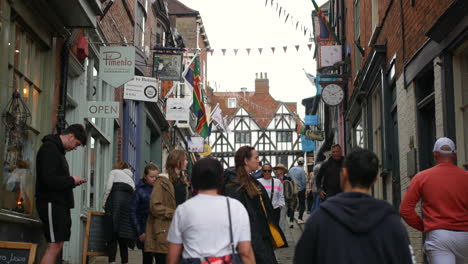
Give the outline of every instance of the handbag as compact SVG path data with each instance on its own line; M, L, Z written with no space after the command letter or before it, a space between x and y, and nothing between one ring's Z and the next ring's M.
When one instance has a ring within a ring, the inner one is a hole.
M271 235L271 241L274 248L280 248L284 246L286 244L280 232L274 224L269 221L268 222ZM268 214L267 214L263 199L261 195L260 196L260 200L264 213L268 220Z

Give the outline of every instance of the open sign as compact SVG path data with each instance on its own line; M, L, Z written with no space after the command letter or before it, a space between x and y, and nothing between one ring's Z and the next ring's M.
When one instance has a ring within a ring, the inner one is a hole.
M119 103L117 102L113 102L93 101L88 101L88 105L87 110L86 117L91 118L118 118L119 116Z

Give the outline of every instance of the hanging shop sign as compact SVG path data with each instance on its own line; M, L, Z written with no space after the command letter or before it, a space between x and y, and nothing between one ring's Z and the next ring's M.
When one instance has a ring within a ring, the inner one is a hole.
M85 116L87 118L118 118L119 116L119 102L114 102L94 101L88 101L88 104Z
M182 76L183 65L182 61L183 57L181 53L154 53L153 58L153 76L161 80L165 80L180 81Z
M320 58L320 67L324 67L331 66L338 62L342 61L342 46L340 45L332 45L328 46L322 46L320 47L321 51Z
M204 138L200 136L196 136L192 137L191 136L187 136L188 148L188 152L192 152L199 153L204 152Z
M158 102L160 95L160 90L157 79L149 77L135 76L131 81L127 82L124 86L124 99L128 99L132 100L154 102Z
M310 140L323 141L324 139L324 135L323 131L318 131L306 130L305 133L306 139Z
M166 104L166 120L179 121L188 121L189 119L190 108L191 104L190 102L190 98L168 98Z
M105 81L109 84L115 87L118 87L124 84L130 80L134 77L135 67L135 47L110 46L106 47L102 46L100 49L100 66L99 71L101 79Z

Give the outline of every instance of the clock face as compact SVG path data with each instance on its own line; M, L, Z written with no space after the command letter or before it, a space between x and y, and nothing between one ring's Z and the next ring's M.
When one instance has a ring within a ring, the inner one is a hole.
M338 85L334 84L329 84L323 88L322 95L322 99L326 104L331 106L335 106L339 104L343 101L344 97L344 92L342 88Z

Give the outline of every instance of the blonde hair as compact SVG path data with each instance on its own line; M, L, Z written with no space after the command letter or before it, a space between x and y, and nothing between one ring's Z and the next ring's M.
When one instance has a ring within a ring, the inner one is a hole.
M176 169L180 169L181 168L184 161L187 160L187 156L184 150L172 150L169 154L166 161L165 168L169 176L169 178L173 184L183 184L188 185L188 183L183 172L181 170L179 174L177 174Z

